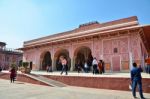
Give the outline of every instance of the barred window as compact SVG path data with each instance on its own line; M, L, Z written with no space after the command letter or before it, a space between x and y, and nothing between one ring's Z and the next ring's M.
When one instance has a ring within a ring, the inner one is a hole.
M116 48L114 48L114 53L118 53L118 49Z

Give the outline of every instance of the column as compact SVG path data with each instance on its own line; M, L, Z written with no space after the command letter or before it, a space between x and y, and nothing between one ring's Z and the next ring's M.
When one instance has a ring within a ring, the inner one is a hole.
M71 67L70 71L73 71L74 69L74 58L71 58Z
M56 59L54 58L52 58L52 70L55 71L56 69Z

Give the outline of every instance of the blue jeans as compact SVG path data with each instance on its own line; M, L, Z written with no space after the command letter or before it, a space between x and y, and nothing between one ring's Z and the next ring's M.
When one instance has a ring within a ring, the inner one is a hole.
M142 86L142 82L141 81L133 80L132 85L132 93L135 98L136 96L136 88L138 84L138 90L141 98L143 98Z
M65 70L67 76L68 73L67 72L67 65L63 65L61 73L62 75Z
M93 66L93 74L96 74L97 66L95 63Z
M146 72L150 74L150 65L147 65L146 70Z

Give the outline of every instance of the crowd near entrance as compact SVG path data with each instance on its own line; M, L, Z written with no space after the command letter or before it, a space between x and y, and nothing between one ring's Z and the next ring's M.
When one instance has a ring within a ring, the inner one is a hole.
M76 49L74 54L75 64L75 70L81 69L79 70L82 71L86 69L89 71L91 70L92 63L93 59L90 48L83 46L81 47L80 47ZM85 65L86 63L86 67Z
M70 71L72 69L74 71L78 71L78 73L80 72L84 72L89 73L87 72L93 71L95 73L97 72L99 67L98 66L98 61L97 59L95 63L94 61L94 64L93 63L94 57L92 56L92 52L90 48L86 46L82 46L75 49L73 56L74 55L73 59L71 60L70 56L69 55L69 51L66 49L60 49L56 51L54 55L53 63L52 65L51 53L48 51L43 52L40 57L40 61L41 67L40 65L40 70L45 70L49 71L50 69L50 71L54 70L55 71L59 71L66 70L67 67L67 71ZM65 68L63 64L65 59L66 63L65 67L66 66ZM97 68L93 69L93 65L95 65L97 66L95 67ZM71 61L73 66L71 69ZM53 64L53 69L52 67Z
M60 57L63 56L67 61L68 66L68 70L70 70L71 64L71 60L69 56L69 51L65 49L61 49L57 51L54 57L55 57L55 66L57 71L61 71L62 69L62 65L60 61Z
M91 48L87 46L81 46L79 47L78 47L74 50L72 59L70 58L70 54L68 50L64 48L58 50L54 53L53 64L52 61L51 55L50 51L44 51L40 56L40 70L55 71L62 71L63 67L62 63L60 59L62 57L67 61L66 65L67 67L67 71L78 71L78 73L81 72L86 72L84 73L93 72L94 74L97 73L104 73L106 68L108 68L104 66L108 63L105 64L104 60L100 59L96 59L94 62L95 58L92 54ZM121 71L121 59L119 55L116 55L112 57L112 61L111 68L112 66L111 70L115 72ZM150 65L149 67L150 62L148 61L150 60L149 58L145 61L146 63L146 64L143 69L146 73L150 73ZM30 67L32 70L32 60L30 63ZM72 64L72 68L71 66Z

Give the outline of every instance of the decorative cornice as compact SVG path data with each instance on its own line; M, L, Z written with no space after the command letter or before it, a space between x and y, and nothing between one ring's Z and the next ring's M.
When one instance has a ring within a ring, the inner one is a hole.
M80 32L72 33L65 35L65 34L62 36L55 37L51 38L43 39L35 41L29 43L25 43L24 46L25 47L35 45L43 44L53 42L60 41L66 39L64 40L69 39L76 37L75 38L82 36L81 35L83 36L86 35L84 36L91 35L92 32L92 34L96 32L97 32L101 33L99 32L105 33L102 31L108 32L112 30L119 30L115 28L124 29L123 27L131 26L131 25L136 25L138 24L138 21L132 21L134 22L129 22L115 25L103 27L89 30ZM132 26L133 27L135 26Z

